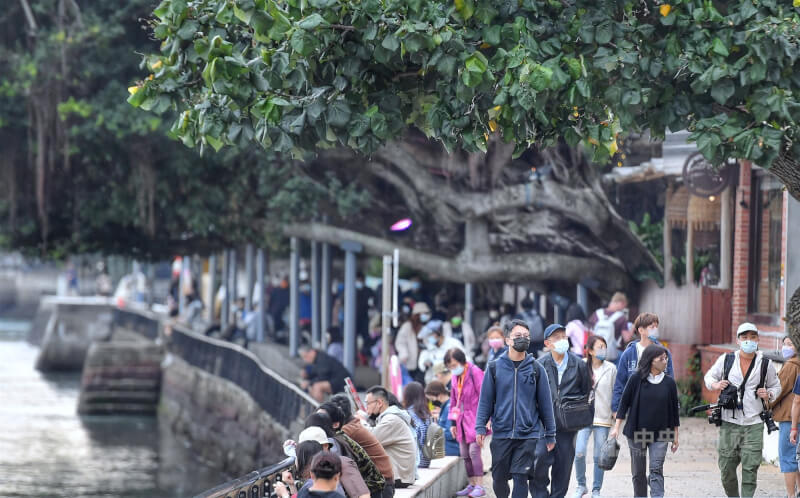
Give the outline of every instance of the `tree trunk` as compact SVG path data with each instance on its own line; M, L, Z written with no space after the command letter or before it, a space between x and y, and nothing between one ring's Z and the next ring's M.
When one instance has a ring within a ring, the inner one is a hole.
M788 153L780 156L772 165L768 170L780 179L782 183L786 186L787 190L791 196L800 201L800 164L795 157Z
M791 338L794 345L797 351L800 351L800 287L797 288L790 300L787 304L786 319L788 330L788 334Z

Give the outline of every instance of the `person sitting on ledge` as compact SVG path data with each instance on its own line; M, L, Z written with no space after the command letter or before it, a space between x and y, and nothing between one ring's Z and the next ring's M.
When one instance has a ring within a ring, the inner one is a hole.
M322 351L304 345L299 348L300 355L307 367L301 373L304 379L300 385L305 390L318 402L324 402L328 396L345 390L345 380L349 375L347 369L333 357Z

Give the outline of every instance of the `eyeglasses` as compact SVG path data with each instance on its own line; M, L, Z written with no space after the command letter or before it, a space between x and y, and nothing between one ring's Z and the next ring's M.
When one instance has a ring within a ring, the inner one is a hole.
M371 404L379 401L378 399L374 399L370 401L368 401L366 402L366 406L372 405Z
M524 338L529 339L531 335L527 334L516 334L509 337L513 340L513 339Z

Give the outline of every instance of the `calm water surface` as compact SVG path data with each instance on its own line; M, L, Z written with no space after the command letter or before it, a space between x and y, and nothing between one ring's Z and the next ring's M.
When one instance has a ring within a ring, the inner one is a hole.
M175 440L167 430L160 428L155 417L126 416L78 416L76 411L80 385L80 374L43 375L33 368L39 349L24 342L28 323L0 320L0 497L149 497L158 498L190 496L225 481L227 477L195 460L190 451Z

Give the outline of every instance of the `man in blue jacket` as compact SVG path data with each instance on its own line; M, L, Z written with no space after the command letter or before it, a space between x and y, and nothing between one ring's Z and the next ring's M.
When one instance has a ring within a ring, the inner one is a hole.
M526 321L514 319L507 324L504 331L509 350L488 364L482 386L476 421L477 442L482 447L487 431L487 424L491 419L493 435L491 443L493 488L497 498L509 498L508 478L512 476L514 483L513 498L524 498L528 496L528 473L533 465L538 439L545 438L547 451L552 451L555 445L556 429L549 383L545 369L527 351L530 344L530 331Z
M644 312L640 314L636 319L634 323L634 331L639 335L639 339L630 343L620 357L613 391L611 411L616 414L625 386L631 374L636 372L640 355L643 350L648 346L655 343L660 345L658 328L659 320L657 314ZM674 372L671 354L668 350L668 361L666 374L674 378Z

